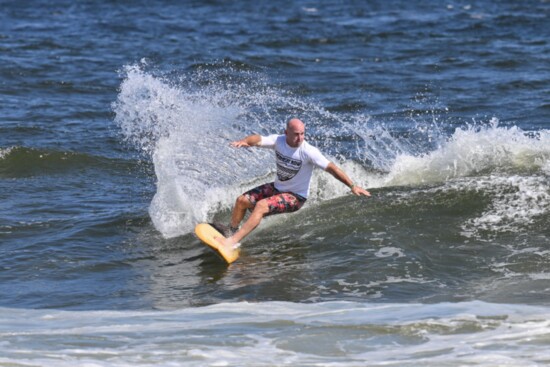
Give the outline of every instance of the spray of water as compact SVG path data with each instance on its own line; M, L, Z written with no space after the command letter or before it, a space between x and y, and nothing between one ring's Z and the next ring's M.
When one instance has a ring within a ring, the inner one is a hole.
M386 185L415 185L429 183L443 182L460 177L477 176L494 172L506 173L523 172L535 172L544 170L550 158L550 135L548 131L540 131L536 135L528 134L515 126L509 127L499 126L499 121L494 117L489 124L481 125L472 124L455 130L454 134L443 144L437 149L426 154L414 155L403 153L397 155L386 179Z
M283 133L285 120L295 115L306 121L308 140L344 168L355 181L366 187L436 184L459 178L486 176L492 174L516 174L527 171L548 176L550 152L550 135L547 130L529 134L516 127L501 127L496 119L487 124L466 124L446 137L440 125L445 122L391 121L396 130L366 115L332 113L318 104L277 87L260 72L236 65L226 64L200 65L190 72L176 72L164 73L153 70L145 63L125 67L122 73L123 80L117 100L113 104L115 119L125 140L153 161L157 180L157 189L149 209L154 226L167 238L191 232L195 223L211 219L217 213L229 209L239 194L255 185L272 179L275 168L271 151L260 149L235 149L229 146L230 142L252 133L266 134ZM312 182L310 202L331 199L349 192L345 186L317 171ZM467 227L476 226L473 220ZM478 225L484 225L481 218Z
M126 141L153 160L157 181L157 190L149 209L150 215L155 226L165 237L174 237L191 231L195 223L207 220L221 210L229 208L240 193L261 182L271 180L274 169L272 152L261 149L236 149L229 146L230 142L252 133L266 134L283 133L285 120L291 116L299 116L307 123L309 140L331 156L343 146L340 137L347 134L356 137L351 124L314 104L271 86L260 73L226 65L222 68L205 65L190 73L182 73L176 76L149 71L146 64L127 66L122 72L123 80L117 100L113 105L115 119ZM320 198L334 197L345 192L345 188L331 189L335 184L316 179L314 190L325 193ZM358 161L352 169L365 179L366 172ZM350 165L345 156L340 154L340 162ZM348 151L349 156L353 156L353 151Z

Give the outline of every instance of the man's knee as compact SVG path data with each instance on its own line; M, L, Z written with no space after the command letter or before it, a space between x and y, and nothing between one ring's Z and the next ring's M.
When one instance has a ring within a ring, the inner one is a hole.
M241 195L237 198L236 203L239 207L241 207L247 209L254 207L246 195Z
M263 199L263 200L258 201L255 206L253 212L256 212L263 215L267 214L269 211L269 206L267 200Z

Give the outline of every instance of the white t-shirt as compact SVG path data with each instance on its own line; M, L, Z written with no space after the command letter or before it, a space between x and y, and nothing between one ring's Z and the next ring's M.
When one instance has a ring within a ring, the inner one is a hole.
M306 198L308 198L310 183L314 167L318 167L325 170L330 162L317 148L304 141L300 146L295 148L291 147L287 144L285 135L270 135L261 137L260 146L274 149L276 154L277 173L275 181L275 188L282 192L291 192Z

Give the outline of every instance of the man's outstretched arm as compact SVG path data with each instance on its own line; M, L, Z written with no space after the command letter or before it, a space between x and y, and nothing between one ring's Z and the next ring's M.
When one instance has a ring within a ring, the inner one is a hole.
M231 146L240 148L241 147L247 147L256 146L260 144L261 140L261 136L256 134L254 135L250 135L240 140L235 141L231 143Z
M370 197L372 195L368 191L354 184L353 182L344 171L334 164L331 161L325 170L350 188L353 194L358 196L362 195Z

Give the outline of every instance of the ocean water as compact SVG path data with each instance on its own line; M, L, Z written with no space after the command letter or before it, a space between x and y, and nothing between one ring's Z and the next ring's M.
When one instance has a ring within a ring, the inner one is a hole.
M148 2L35 0L28 3L0 0L0 366L536 366L550 364L550 37L548 1L281 1L277 2L169 1ZM309 202L297 213L267 218L243 244L241 258L229 267L197 240L191 231L198 221L228 221L234 200L241 192L273 178L274 162L269 150L231 148L228 143L251 133L280 133L291 115L306 121L308 139L374 195L370 199L353 197L343 185L325 173L315 172Z

